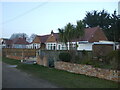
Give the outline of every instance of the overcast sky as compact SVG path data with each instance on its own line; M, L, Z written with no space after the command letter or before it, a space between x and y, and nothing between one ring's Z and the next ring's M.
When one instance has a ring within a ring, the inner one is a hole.
M2 29L2 37L4 38L8 38L14 33L25 33L30 36L33 33L40 35L50 34L51 30L55 31L53 32L58 32L57 28L62 28L68 23L76 24L77 19L78 20L82 20L85 16L87 10L88 11L96 10L100 11L104 9L107 10L108 13L113 13L115 9L116 10L118 11L118 1L120 0L115 0L108 2L110 1L105 2L100 0L99 2L93 2L95 1L90 2L86 2L82 1L78 2L48 2L50 1L42 2L4 2L0 3L0 7L2 7L2 22L0 22L0 29Z

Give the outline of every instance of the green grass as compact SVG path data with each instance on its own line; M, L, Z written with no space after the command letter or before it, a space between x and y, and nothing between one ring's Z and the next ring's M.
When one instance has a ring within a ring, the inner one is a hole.
M42 66L36 64L34 65L28 64L24 64L20 63L20 61L19 60L15 60L6 58L3 58L3 62L14 65L18 65L18 67L17 68L33 75L37 77L39 77L49 81L61 87L68 88L118 88L118 83L111 81L101 79L93 77L91 77L83 75L71 73L66 71L58 70L54 68L50 68Z

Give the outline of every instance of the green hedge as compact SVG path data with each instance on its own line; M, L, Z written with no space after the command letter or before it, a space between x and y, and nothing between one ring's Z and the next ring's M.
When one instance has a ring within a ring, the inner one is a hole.
M59 59L66 62L70 62L71 58L72 58L70 54L71 53L65 52L59 54Z

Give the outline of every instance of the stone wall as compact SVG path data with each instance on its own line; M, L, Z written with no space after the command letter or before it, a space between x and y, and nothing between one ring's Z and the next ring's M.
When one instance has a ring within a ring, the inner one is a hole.
M69 72L80 74L89 75L87 76L92 76L100 78L114 81L119 82L120 82L119 79L120 81L120 71L112 70L107 69L95 68L90 65L86 65L76 64L65 62L60 61L56 61L55 64L55 68L58 69L65 70Z
M37 60L36 63L40 65L47 66L49 66L47 57L45 55L42 59L40 56L37 56Z

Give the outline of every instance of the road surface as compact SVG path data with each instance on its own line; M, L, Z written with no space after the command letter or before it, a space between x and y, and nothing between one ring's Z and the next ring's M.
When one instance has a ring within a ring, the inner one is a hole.
M3 66L2 69L2 88L59 88L57 86L45 80L35 77L34 77L31 75L27 73L23 72L19 70L14 67L12 67L9 65L5 63L3 63L2 66Z

